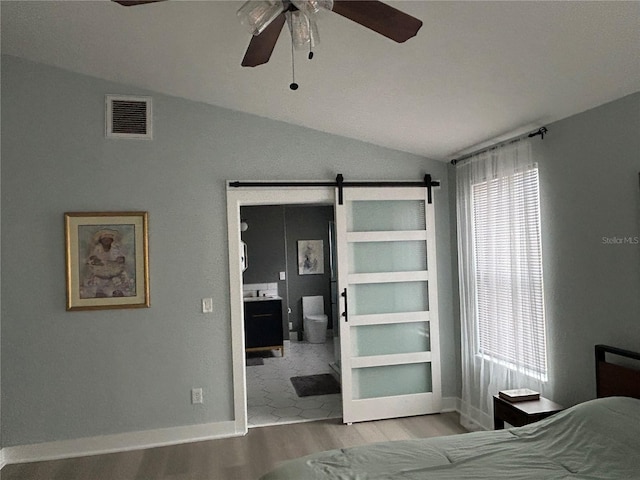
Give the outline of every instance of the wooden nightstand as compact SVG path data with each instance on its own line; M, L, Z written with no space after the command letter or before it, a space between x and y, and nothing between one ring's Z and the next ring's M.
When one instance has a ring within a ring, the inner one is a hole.
M494 429L504 429L505 422L517 427L526 425L548 417L564 409L562 406L548 399L541 397L537 400L517 402L510 402L501 398L497 395L494 395Z

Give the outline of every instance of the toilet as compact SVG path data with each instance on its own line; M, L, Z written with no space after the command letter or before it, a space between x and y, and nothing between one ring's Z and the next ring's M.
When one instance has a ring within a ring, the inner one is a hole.
M305 339L310 343L325 343L328 320L327 315L324 314L324 300L323 296L302 296L303 327Z

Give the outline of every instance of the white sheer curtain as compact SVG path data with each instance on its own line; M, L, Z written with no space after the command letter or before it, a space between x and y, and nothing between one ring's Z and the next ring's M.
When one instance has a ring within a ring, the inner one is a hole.
M482 153L458 164L456 170L458 243L461 311L462 375L462 421L469 429L492 428L493 396L500 390L527 387L542 393L547 375L540 233L538 178L537 166L532 162L530 141L523 140Z

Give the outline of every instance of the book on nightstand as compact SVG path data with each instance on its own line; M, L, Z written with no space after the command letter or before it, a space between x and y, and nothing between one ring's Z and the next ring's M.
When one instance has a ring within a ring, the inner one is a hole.
M540 397L540 393L526 388L519 388L521 389L504 390L498 392L500 397L501 398L510 402L518 402L523 401L538 400Z

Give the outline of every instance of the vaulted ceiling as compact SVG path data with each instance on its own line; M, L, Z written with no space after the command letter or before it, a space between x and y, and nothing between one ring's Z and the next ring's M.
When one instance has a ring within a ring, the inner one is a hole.
M251 36L238 24L235 13L241 1L168 1L129 8L106 1L2 1L0 12L2 20L2 52L89 75L316 129L444 161L482 142L549 123L640 90L640 2L504 1L415 1L387 3L424 21L417 36L400 45L329 11L318 19L321 41L311 62L303 51L295 54L297 91L289 90L292 68L290 38L285 28L268 63L251 69L239 65Z

